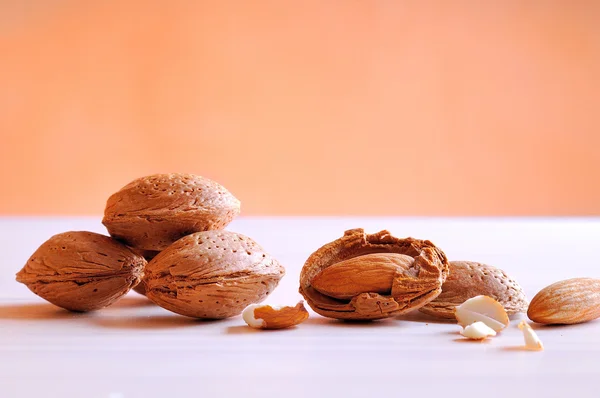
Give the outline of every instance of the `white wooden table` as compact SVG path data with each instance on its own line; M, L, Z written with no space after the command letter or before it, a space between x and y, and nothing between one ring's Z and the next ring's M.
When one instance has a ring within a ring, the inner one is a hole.
M459 327L417 314L359 325L330 320L311 313L311 318L295 329L265 332L247 328L240 317L210 322L197 321L166 312L133 292L110 308L90 314L72 314L46 303L13 279L32 252L53 234L69 230L87 230L105 233L99 217L87 218L2 218L0 227L0 398L41 397L129 398L138 397L378 397L442 396L509 397L600 397L600 321L566 327L535 327L547 350L540 352L521 351L523 340L515 319L500 336L482 343L465 341L458 335ZM239 218L228 228L251 236L286 266L287 274L267 302L275 304L294 304L301 298L297 291L299 272L307 256L323 244L341 236L345 229L362 227L371 233L386 228L396 235L430 239L452 259L481 261L500 267L521 283L530 299L541 288L557 280L580 276L600 277L600 219L456 219L414 218Z

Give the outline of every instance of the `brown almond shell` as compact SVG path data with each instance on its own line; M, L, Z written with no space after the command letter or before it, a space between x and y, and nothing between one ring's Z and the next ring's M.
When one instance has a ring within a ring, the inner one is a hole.
M527 311L528 303L524 293L520 285L503 271L496 267L480 263L468 261L449 261L449 275L442 287L442 292L436 299L419 309L423 313L440 318L455 319L454 309L470 298L481 295L489 296L499 302L509 315Z
M26 264L16 275L17 281L23 283L34 293L55 305L69 310L81 312L95 310L111 305L141 281L146 260L138 255L124 245L106 236L95 233L82 231L74 231L55 235L41 245L28 260Z
M220 229L228 225L240 212L240 202L221 185L209 179L191 174L157 174L136 179L111 196L107 201L103 222L111 236L137 249L155 251L161 251L180 238L195 232Z
M337 319L356 320L372 320L386 318L406 313L419 308L432 300L440 294L442 285L448 274L448 261L444 253L430 241L411 238L396 238L389 232L384 230L374 234L366 234L363 229L353 229L345 232L344 236L320 248L309 257L303 266L300 277L300 292L314 311L323 316ZM397 253L414 257L411 267L402 272L398 272L393 281L390 294L382 294L370 292L361 293L348 300L340 300L324 295L312 287L311 282L322 270L341 261L372 253Z
M159 306L176 313L191 317L207 319L219 319L238 315L250 304L261 302L275 289L285 272L284 267L251 239L241 234L223 230L198 232L182 238L157 255L146 267L144 282L146 289L146 296Z
M131 249L135 252L143 257L148 262L150 261L160 253L159 251L155 251L139 249ZM146 288L144 283L143 280L132 289L137 293L145 296L146 294Z

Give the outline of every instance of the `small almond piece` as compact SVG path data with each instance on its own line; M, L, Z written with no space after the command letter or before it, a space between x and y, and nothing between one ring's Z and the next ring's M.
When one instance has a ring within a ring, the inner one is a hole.
M456 308L455 316L459 324L464 327L476 322L480 321L484 323L495 331L498 332L508 326L509 322L508 316L504 308L499 302L488 296L480 295L467 300L462 304Z
M525 322L526 321L521 321L518 325L518 329L522 330L525 342L525 347L530 350L540 351L544 349L542 343L537 335L530 325Z
M484 322L478 321L466 326L460 333L463 336L469 339L478 340L482 340L490 336L496 336L496 331L489 327Z
M279 329L291 327L299 324L306 320L310 315L304 306L301 300L295 307L289 306L279 307L275 307L268 305L254 304L249 306L243 311L242 316L245 322L251 327L261 329Z
M545 324L575 324L590 321L600 317L600 279L586 278L574 278L555 283L542 289L531 301L527 313L528 317L535 322Z

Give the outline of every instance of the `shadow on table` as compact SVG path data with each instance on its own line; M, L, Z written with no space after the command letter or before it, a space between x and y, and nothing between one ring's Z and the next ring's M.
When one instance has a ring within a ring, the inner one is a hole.
M536 352L536 351L528 349L523 345L519 346L504 346L499 348L499 350L507 352Z
M253 328L248 326L245 324L241 325L231 326L226 329L226 334L237 335L241 334L270 333L280 333L289 331L293 331L298 328L296 326L282 329L278 329L266 330Z
M101 316L91 319L92 324L100 327L118 329L168 329L200 326L220 322L224 320L208 320L196 319L174 314L165 314L163 315L133 316Z
M30 303L26 304L0 304L0 319L21 320L54 320L86 317L89 314L81 313L71 312L48 303Z
M492 341L492 339L486 338L487 339L477 340L459 337L455 339L453 339L453 342L464 344L490 344Z
M113 309L118 309L133 308L144 307L157 306L155 304L144 296L134 293L136 294L129 294L118 301L112 305L101 310L101 311L105 311Z
M46 302L34 303L12 304L4 304L0 303L0 319L25 320L49 320L72 319L85 319L92 318L99 313L110 313L111 310L115 310L141 307L154 306L153 303L144 297L128 297L123 298L114 304L106 308L95 311L85 313L69 311Z
M430 324L456 324L456 320L451 319L437 318L423 313L417 310L393 318L400 321L421 323Z
M395 328L399 327L399 323L392 319L387 319L372 321L353 321L332 319L316 315L310 315L312 316L301 324L297 326L282 329L264 330L252 328L246 325L228 326L226 333L229 334L239 334L272 333L291 332L300 327L301 328L306 325L311 325L339 328L353 328L358 329L362 328L366 329L386 327L391 327Z
M541 324L530 321L527 321L531 328L535 330L539 330L562 329L573 329L581 327L586 327L590 322L583 323L577 324ZM593 322L595 321L590 321Z
M380 320L363 321L357 320L340 320L328 318L320 316L312 316L302 324L307 324L321 326L343 328L373 328L392 327L396 328L401 325L393 318L389 318Z

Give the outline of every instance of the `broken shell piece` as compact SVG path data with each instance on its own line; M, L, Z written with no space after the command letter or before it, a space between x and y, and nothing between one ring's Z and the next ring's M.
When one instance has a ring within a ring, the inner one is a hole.
M525 343L525 347L530 350L539 351L544 350L543 345L541 341L535 332L527 322L521 321L518 325L518 327L523 333Z
M476 322L480 321L484 323L495 331L498 332L505 328L509 323L509 318L504 308L499 302L488 296L481 295L471 298L456 308L455 316L459 324L464 327Z
M279 329L291 327L299 324L306 320L310 315L304 306L301 300L295 307L289 306L282 307L258 304L254 304L249 306L243 311L242 316L245 322L251 327L261 329Z
M490 336L496 336L496 331L495 331L484 323L479 321L466 326L460 333L463 336L469 339L478 340L482 340Z

